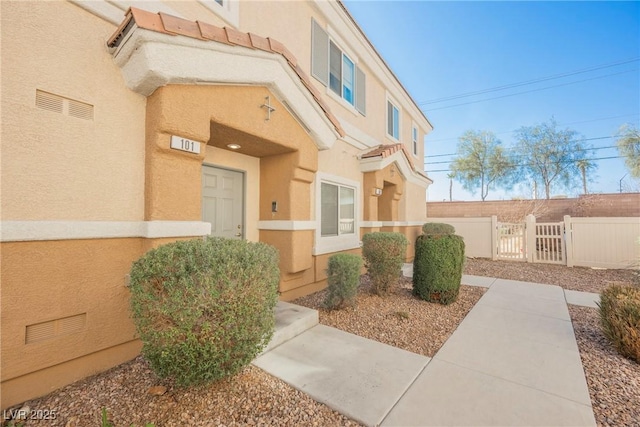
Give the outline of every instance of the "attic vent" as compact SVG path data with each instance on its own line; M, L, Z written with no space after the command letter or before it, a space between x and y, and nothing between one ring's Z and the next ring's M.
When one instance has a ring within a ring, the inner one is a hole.
M86 120L93 120L94 112L94 106L86 103L57 95L39 90L36 90L36 106L39 108Z
M295 111L290 106L286 101L282 101L282 103L289 112L295 119L305 130L307 133L311 133L311 132L310 128L306 125Z
M86 324L86 313L58 319L46 322L26 326L25 344L28 344L46 340L78 332L84 329Z
M36 89L36 106L43 109L59 113L63 113L63 103L64 99L56 95L45 92Z

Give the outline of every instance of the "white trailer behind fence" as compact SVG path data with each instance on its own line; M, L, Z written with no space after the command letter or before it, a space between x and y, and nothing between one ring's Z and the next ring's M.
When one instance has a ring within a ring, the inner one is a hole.
M525 236L519 242L519 247L523 247L522 261L563 264L575 266L610 268L640 268L640 218L636 217L615 218L603 217L584 217L576 218L565 215L563 223L536 223L535 217L530 214L521 225L525 230ZM490 217L458 218L428 218L427 222L440 222L450 224L455 227L456 233L464 238L467 256L497 259L513 259L510 243L515 238L512 234L504 231L508 228L513 228L513 223L506 228L499 223L496 216Z

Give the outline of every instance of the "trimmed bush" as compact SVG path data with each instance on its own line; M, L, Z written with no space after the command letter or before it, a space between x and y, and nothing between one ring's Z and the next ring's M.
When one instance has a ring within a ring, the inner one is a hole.
M601 292L600 301L598 304L602 330L604 335L608 338L621 355L640 363L640 288L635 286L628 286L612 285Z
M374 232L363 235L363 246L362 251L366 266L371 279L374 293L379 295L383 295L387 293L391 284L397 281L402 273L402 268L405 258L408 241L403 234L395 232Z
M444 223L425 223L422 227L423 234L428 235L440 235L444 234L447 235L451 235L455 234L455 229L452 225Z
M133 264L131 271L131 306L137 331L143 343L142 353L158 376L175 380L176 384L184 386L211 382L238 372L260 353L272 337L275 322L274 311L278 296L279 275L277 250L267 244L219 238L208 238L175 242L153 249Z
M416 239L413 278L413 293L424 300L448 305L456 300L459 292L465 256L465 246L463 238L457 235L438 234L436 235L421 235Z
M334 255L329 258L327 272L328 286L326 298L324 304L326 308L333 309L340 308L344 306L351 306L355 305L358 286L360 281L360 273L362 266L362 259L359 255L344 253Z

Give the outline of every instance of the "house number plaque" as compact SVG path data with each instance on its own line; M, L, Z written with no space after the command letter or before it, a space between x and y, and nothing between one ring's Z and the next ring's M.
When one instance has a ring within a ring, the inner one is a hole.
M196 154L200 154L200 147L201 143L199 142L173 135L171 137L171 141L170 148L178 150L188 152Z

